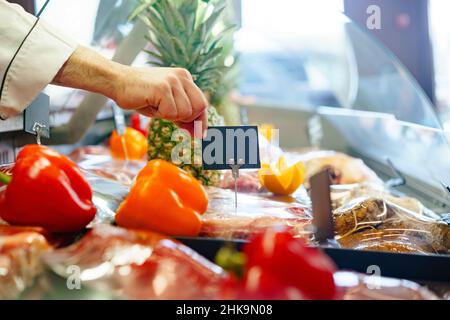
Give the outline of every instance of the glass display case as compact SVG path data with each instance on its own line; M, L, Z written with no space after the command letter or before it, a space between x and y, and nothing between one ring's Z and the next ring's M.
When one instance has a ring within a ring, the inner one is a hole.
M443 129L431 103L415 80L390 51L369 33L358 26L343 14L325 11L325 13L298 13L298 19L290 19L288 25L278 25L267 27L244 24L237 34L236 41L241 57L241 70L240 97L246 106L250 122L276 122L275 126L280 128L281 146L293 148L306 146L312 142L306 138L308 131L308 121L318 114L322 120L322 147L337 149L362 157L384 175L392 175L392 170L386 163L387 158L406 178L406 185L418 190L426 200L437 199L433 206L441 212L448 212L450 196L448 188L450 183L449 144L450 133ZM342 136L341 142L337 143L336 132Z

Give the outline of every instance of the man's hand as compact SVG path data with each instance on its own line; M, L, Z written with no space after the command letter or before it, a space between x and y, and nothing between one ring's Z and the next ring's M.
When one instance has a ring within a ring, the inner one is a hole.
M115 93L113 98L119 106L125 109L132 109L146 116L162 118L174 121L179 126L190 131L192 133L194 121L202 121L202 128L206 130L207 126L206 108L208 103L202 92L194 83L191 75L187 70L179 68L138 68L124 67L122 75L118 77Z
M102 94L112 99L122 108L136 111L146 116L162 118L173 121L182 128L187 130L192 134L194 130L193 121L202 121L202 129L206 131L207 125L206 109L208 104L207 100L201 91L195 84L190 73L186 69L174 68L135 68L119 64L106 59L90 49L79 47L61 69L53 81L53 84L86 90Z

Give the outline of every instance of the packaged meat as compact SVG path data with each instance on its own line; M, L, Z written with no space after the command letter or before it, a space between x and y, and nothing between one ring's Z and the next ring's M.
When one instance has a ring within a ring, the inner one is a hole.
M334 279L336 284L344 293L343 299L346 300L439 300L438 296L432 292L416 283L409 281L383 277L375 275L365 275L352 272L340 271L334 274Z
M366 193L376 196L354 198L348 197L345 202L341 199L333 203L344 202L343 206L334 209L333 214L337 239L343 247L362 250L421 253L448 253L450 246L450 226L442 220L431 218L421 204L412 200L404 199L380 193ZM278 197L268 194L239 194L237 212L234 206L234 192L225 190L211 188L209 191L210 205L207 212L204 216L201 236L208 237L230 239L245 239L270 227L277 226L286 226L294 236L313 241L311 205L305 189L301 189L294 197ZM417 210L410 210L398 204L409 204L409 208Z
M369 197L384 199L399 206L419 214L429 214L434 215L428 209L424 207L422 203L416 199L403 196L393 196L383 185L371 183L359 183L361 184L339 185L331 185L331 195L333 207L338 208L342 206L356 198Z
M40 228L19 228L7 226L0 226L0 299L14 299L19 297L28 287L32 285L35 279L43 270L43 266L40 259L42 254L50 249L50 247L45 237L40 232Z
M98 146L87 146L79 147L75 149L68 155L73 161L77 163L91 156L110 156L110 152L109 148L105 146L100 145Z
M44 256L44 260L48 267L61 277L70 279L77 270L81 286L92 287L113 294L117 299L212 299L217 296L221 283L229 276L221 268L213 264L189 248L174 240L155 233L128 230L106 225L98 225L80 240L67 248L56 250Z
M444 221L437 220L402 207L385 199L371 197L367 198L362 197L352 200L345 205L334 210L333 215L334 215L335 227L339 242L345 247L371 250L394 251L400 252L435 253L448 253L450 249L450 226Z
M310 239L312 234L311 223L311 212L305 190L301 201L291 197L280 197L264 194L258 195L240 194L238 200L238 206L236 211L234 200L234 194L232 191L215 188L207 188L210 201L209 208L202 218L203 226L200 234L204 237L208 237L230 239L245 239L253 235L261 232L270 227L279 226L287 227L290 232L295 236Z
M319 150L302 153L296 153L286 154L287 159L292 159L292 161L302 161L305 165L305 184L308 188L310 178L317 173L327 168L331 169L335 178L334 184L351 184L367 182L371 182L377 184L382 184L382 182L375 172L365 165L363 161L335 151L325 151Z
M424 254L435 253L434 248L420 238L411 236L404 233L404 231L390 230L376 230L368 229L348 235L339 239L339 242L342 247L350 249L373 251L384 251L400 253L419 253Z
M237 188L238 192L243 193L258 193L262 191L262 187L258 177L258 171L254 170L242 170L238 179L237 180ZM221 188L235 190L235 181L232 175L231 171L227 171L224 175L220 186Z
M125 160L113 159L108 148L100 146L96 147L83 147L75 149L70 156L71 159L76 162L79 167L85 172L92 174L130 186L132 184L133 180L139 172L148 162L144 160Z

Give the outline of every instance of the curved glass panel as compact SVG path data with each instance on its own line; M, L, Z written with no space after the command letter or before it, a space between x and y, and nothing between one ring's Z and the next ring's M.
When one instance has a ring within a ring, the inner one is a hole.
M321 105L392 114L399 120L437 128L441 127L432 105L415 80L390 52L376 39L341 13L320 8L316 13L310 6L304 6L307 10L289 13L277 6L272 11L273 16L282 14L287 23L258 23L251 19L252 14L250 8L246 11L246 1L243 0L243 25L237 36L237 48L241 56L241 80L240 93L258 104L266 104L284 107L313 110ZM247 24L246 16L250 17Z
M241 75L240 94L245 97L245 101L255 107L263 107L315 111L340 131L352 151L383 166L388 158L399 171L407 177L407 183L432 198L438 198L447 203L450 199L445 187L450 185L450 133L443 131L433 106L415 80L392 53L371 35L341 13L321 8L315 13L313 6L303 4L304 11L289 10L280 6L272 7L271 15L283 17L284 22L275 19L276 23L257 21L251 16L260 14L243 0L243 24L237 35L237 47L241 57Z

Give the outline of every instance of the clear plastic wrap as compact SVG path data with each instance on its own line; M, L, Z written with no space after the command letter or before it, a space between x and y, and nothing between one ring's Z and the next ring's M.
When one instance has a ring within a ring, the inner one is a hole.
M354 199L333 211L338 242L344 247L358 249L399 252L434 253L448 253L450 249L450 227L447 223L410 210L388 200L392 196L384 198L380 197L363 197Z
M343 299L346 300L439 300L438 296L432 292L416 283L404 280L382 277L373 275L369 276L352 272L339 271L334 274L335 283L344 293Z
M424 206L421 202L414 198L402 196L402 197L392 195L383 185L370 183L362 183L360 184L338 185L331 186L331 195L333 208L338 208L355 199L363 197L371 197L385 199L392 203L396 204L401 207L421 215L425 214L431 217L438 218L440 217Z
M259 193L264 191L259 179L258 175L258 171L254 170L241 170L239 178L237 180L237 188L238 192L243 193ZM222 182L221 182L220 186L222 189L226 189L235 190L235 182L231 172L227 171L223 176Z
M318 172L327 168L331 170L333 178L333 184L338 185L350 185L366 183L373 185L374 188L382 186L382 182L374 172L364 164L362 160L350 157L344 154L333 151L319 150L305 150L302 152L291 152L283 153L289 166L301 161L305 164L305 186L309 189L309 179ZM238 180L238 191L244 193L257 193L265 191L260 183L257 170L243 170ZM231 174L226 172L220 188L229 189L234 189L235 185ZM281 154L276 153L276 157L269 158L265 156L262 161L269 159L271 163L276 162ZM267 154L266 151L261 153Z
M0 300L5 299L17 299L28 287L32 285L35 279L43 271L43 266L40 259L43 253L48 251L50 247L45 237L41 234L37 228L19 228L7 226L0 226Z
M208 188L210 203L208 210L202 217L203 225L201 232L201 236L208 237L230 239L246 239L253 235L261 232L270 227L281 226L286 227L295 236L310 239L312 234L311 229L311 214L309 202L304 189L303 202L291 197L278 197L267 195L260 195L240 194L238 198L238 205L237 209L235 208L234 195L232 191L215 188Z
M375 172L365 165L363 161L335 151L319 150L315 150L301 153L287 153L286 156L287 160L293 162L302 161L305 165L305 186L309 188L309 180L312 176L325 169L328 168L333 172L334 179L333 184L340 184L347 185L345 184L365 183L370 182L376 184L382 184L382 182Z
M147 163L145 160L140 161L136 160L123 160L113 159L110 154L109 149L105 147L99 146L97 147L83 147L75 149L70 155L70 158L86 173L92 174L130 186L132 183L134 178Z
M334 208L333 215L337 239L342 247L355 249L397 252L428 253L448 253L450 246L450 226L415 199L396 197L390 194L381 187L370 187L361 185L333 186L332 196ZM313 240L311 205L306 190L302 188L292 197L278 197L267 194L240 194L238 198L238 209L234 209L234 193L223 189L209 189L210 205L208 211L203 217L203 227L200 236L230 239L245 239L267 228L280 225L287 227L294 236Z
M218 296L221 283L228 275L220 268L199 255L194 251L172 239L153 233L128 230L105 225L98 225L80 240L67 248L54 251L44 256L44 260L48 267L61 277L68 278L78 274L81 286L93 287L121 299L212 299Z

